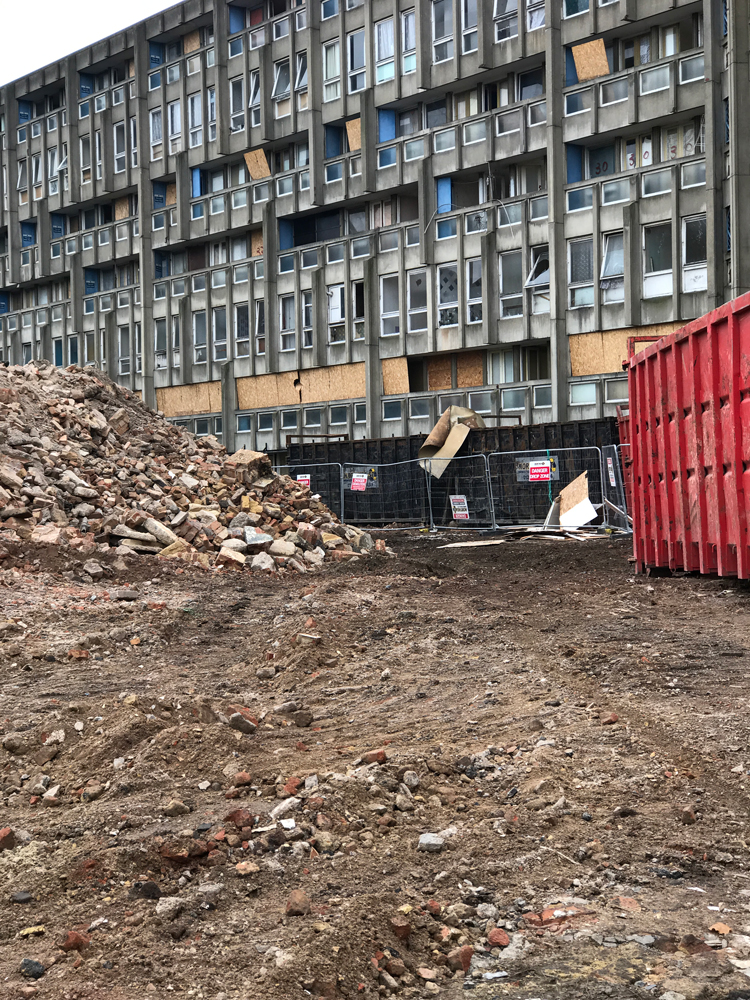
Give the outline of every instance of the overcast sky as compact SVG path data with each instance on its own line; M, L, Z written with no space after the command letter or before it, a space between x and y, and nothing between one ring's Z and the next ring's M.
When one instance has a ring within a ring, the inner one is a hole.
M0 0L0 85L16 79L162 10L174 5L175 0L128 0L121 2L114 0Z

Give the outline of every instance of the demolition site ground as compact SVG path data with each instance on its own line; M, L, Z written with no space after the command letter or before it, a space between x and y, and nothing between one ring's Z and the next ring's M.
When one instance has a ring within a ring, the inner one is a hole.
M441 548L461 536L388 535L395 557L335 563L305 577L209 570L145 556L102 556L103 578L93 583L75 551L11 541L0 567L0 894L0 996L128 999L139 996L258 1000L353 997L600 998L750 998L750 880L747 781L750 768L750 614L746 584L713 578L634 576L628 540L515 540L484 548Z

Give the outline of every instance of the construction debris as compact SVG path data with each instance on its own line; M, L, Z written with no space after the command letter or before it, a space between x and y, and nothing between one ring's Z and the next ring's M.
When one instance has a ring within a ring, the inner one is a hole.
M312 571L328 560L342 561L366 557L377 548L369 533L341 523L316 494L289 477L275 474L267 454L243 451L229 457L214 436L198 439L145 406L137 394L111 381L104 373L72 366L64 371L42 361L22 367L0 368L0 543L18 541L67 547L90 557L84 568L94 580L105 572L93 557L115 550L117 555L144 555L194 564L207 568Z
M469 408L450 405L444 412L424 442L419 452L420 465L436 479L440 479L451 461L456 455L472 428L485 428L485 423L482 417Z

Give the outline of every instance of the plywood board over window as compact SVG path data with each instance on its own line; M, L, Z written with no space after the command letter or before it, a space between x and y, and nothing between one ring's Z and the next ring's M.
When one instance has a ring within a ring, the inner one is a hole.
M239 409L251 409L365 397L366 390L364 362L256 376L236 379L238 402Z
M187 34L183 38L183 50L186 55L197 50L200 49L201 45L200 31L196 30Z
M255 257L262 256L264 247L262 230L255 230L250 232L251 246L251 257Z
M466 388L484 385L484 356L483 352L472 352L457 355L457 388Z
M381 360L383 387L383 394L386 396L409 392L408 362L406 357L397 357L395 358L385 358Z
M130 201L129 197L124 197L122 198L118 198L115 202L115 220L120 221L129 218L130 214Z
M254 180L260 180L271 176L271 173L265 152L261 149L249 150L244 155L244 159L251 177Z
M165 204L168 206L177 205L176 183L168 183L166 187L166 193Z
M427 365L428 379L428 390L448 390L452 388L452 355L445 355L428 359Z
M597 39L577 46L572 46L572 51L579 82L581 82L611 73L610 72L605 45L603 39Z
M222 405L221 398L221 381L213 381L186 385L160 388L156 390L158 408L169 418L206 413L216 413L221 412Z
M349 147L352 151L361 149L361 119L357 118L346 122L347 135Z
M667 323L615 330L573 335L569 336L569 344L571 364L571 373L572 377L601 374L618 373L622 372L622 362L627 359L627 339L633 336L652 336L655 341L679 328L683 324L677 323ZM643 347L638 345L639 351Z

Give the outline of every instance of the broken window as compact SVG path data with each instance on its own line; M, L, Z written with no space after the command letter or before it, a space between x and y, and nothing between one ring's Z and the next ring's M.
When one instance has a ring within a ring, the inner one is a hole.
M707 287L707 235L706 214L683 219L683 292L704 291Z
M624 298L624 255L623 232L604 234L603 241L603 253L600 280L600 288L602 292L602 303L622 302Z
M426 269L408 272L407 287L407 310L408 314L407 329L410 333L425 331L428 326L427 301L427 276Z
M483 314L482 307L482 265L481 258L466 261L467 323L472 324L481 323Z
M328 306L328 337L329 343L339 343L345 340L346 287L343 284L329 285L327 290Z
M547 244L531 248L531 266L529 275L526 282L526 287L531 289L531 305L533 314L541 314L550 312L550 299L549 286L550 282L549 253Z
M593 270L593 238L580 239L568 242L568 262L569 304L570 308L579 308L593 305L594 301Z
M443 327L454 326L458 324L458 273L456 265L439 266L438 273L438 326Z

